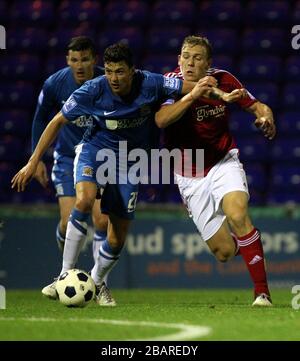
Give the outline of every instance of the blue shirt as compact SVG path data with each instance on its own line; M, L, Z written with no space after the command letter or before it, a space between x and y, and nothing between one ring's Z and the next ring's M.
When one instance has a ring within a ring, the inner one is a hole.
M75 81L72 71L69 66L58 71L52 75L45 81L42 89L39 95L38 102L33 121L32 128L32 150L34 150L42 133L46 127L53 114L57 113L73 92L81 86L75 82ZM81 141L87 128L92 125L92 118L81 113L74 119L60 130L55 147L55 151L60 155L75 157L74 147ZM104 74L104 69L100 67L95 67L94 72L94 77Z
M75 91L64 105L62 109L62 113L66 119L72 122L82 114L93 117L95 125L89 133L85 135L85 140L98 147L111 149L117 152L119 145L119 141L127 141L127 149L140 148L145 149L149 147L151 125L153 125L155 112L159 109L160 104L170 96L181 94L182 84L182 80L175 78L167 78L162 75L138 70L134 76L130 94L125 97L121 97L113 93L105 75L86 82L81 88Z

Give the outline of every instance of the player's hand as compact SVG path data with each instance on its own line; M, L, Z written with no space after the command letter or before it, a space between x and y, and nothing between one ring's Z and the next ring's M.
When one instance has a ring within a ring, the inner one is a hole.
M17 192L24 191L26 186L30 181L36 172L37 164L32 162L33 161L29 161L12 179L11 181L12 185L11 188L17 188Z
M264 136L271 140L272 139L273 139L276 133L276 128L273 117L269 116L264 116L257 118L254 123L256 127L262 130L264 134Z
M217 87L217 81L214 77L210 76L206 76L200 79L192 90L191 93L193 99L196 99L200 97L205 96L210 89L214 87Z
M34 175L34 178L45 188L46 188L49 180L46 167L44 162L43 161L39 161L36 171Z
M222 96L222 100L228 103L236 102L237 101L246 97L247 96L247 92L246 89L240 88L242 89L236 89L229 93L224 92L224 93Z

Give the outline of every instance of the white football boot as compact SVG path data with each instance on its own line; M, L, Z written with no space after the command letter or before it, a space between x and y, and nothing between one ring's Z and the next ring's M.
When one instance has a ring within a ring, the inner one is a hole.
M109 289L104 282L100 285L96 285L96 292L95 301L99 304L97 305L103 306L114 307L116 306L116 302L112 296Z
M257 295L253 303L252 302L252 306L265 307L269 307L273 306L272 303L270 296L264 293L260 293L262 294Z
M58 297L56 291L56 285L57 279L55 279L54 282L44 287L41 292L42 292L43 295L50 299L56 300Z

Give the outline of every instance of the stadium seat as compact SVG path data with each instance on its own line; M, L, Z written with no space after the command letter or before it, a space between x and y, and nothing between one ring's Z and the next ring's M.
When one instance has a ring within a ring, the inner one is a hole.
M285 31L279 28L272 28L265 30L251 28L245 30L242 40L242 48L245 55L249 54L253 55L260 54L272 55L276 55L280 53L284 53L290 45L290 43L286 41L286 36Z
M29 112L22 110L9 110L5 111L2 111L1 114L2 119L0 123L0 135L10 134L11 135L20 137L25 138L30 135L31 128L31 124L29 120Z
M83 22L88 22L89 26L92 27L102 22L103 20L103 15L101 7L101 2L88 0L81 1L77 1L63 0L60 4L58 10L58 16L60 24L65 24L70 25Z
M149 5L147 2L134 0L125 1L123 0L118 0L114 1L109 1L106 6L104 12L104 21L107 27L121 26L129 26L136 25L142 26L146 25L148 21L149 11Z
M33 51L35 53L39 53L45 51L47 48L47 43L48 35L46 31L42 28L20 28L16 29L10 29L10 34L7 38L7 48L12 49L18 49L18 51L27 52L32 55Z
M287 58L286 63L285 71L284 72L286 77L288 81L294 81L296 82L300 80L300 56L291 56Z
M213 49L213 54L218 54L232 56L239 52L239 44L237 35L237 31L233 29L223 28L213 29L207 28L203 28L202 23L200 28L196 28L196 33L201 35L207 37L211 44Z
M291 23L294 24L300 24L300 2L299 0L295 2L293 10L291 16L292 20Z
M25 53L20 53L22 54L6 56L0 59L0 75L2 79L17 80L24 80L39 81L40 79L41 73L40 60L39 56L35 55L29 55Z
M133 54L137 61L140 54L139 53L142 49L144 45L143 35L140 31L138 27L130 27L116 28L111 29L109 28L100 33L98 45L101 52L103 52L106 47L116 42L121 41L127 44L135 50Z
M195 19L196 25L203 24L206 26L211 26L215 27L216 25L221 26L237 27L241 23L243 19L243 11L242 7L241 2L229 0L221 1L217 0L207 1L209 0L199 2L199 6L196 18Z
M276 108L279 107L279 90L277 85L276 82L253 83L247 82L245 85L252 95L260 101L267 104L272 108Z
M250 0L245 10L247 15L245 18L246 25L247 24L254 26L260 25L265 26L276 24L277 25L285 25L289 24L290 18L290 3L288 2L277 0L273 1L269 0L258 1Z
M42 78L43 82L48 77L59 70L67 66L66 60L65 56L66 56L65 52L60 54L55 53L55 55L53 55L49 56L46 60L46 63L44 68L43 79Z
M284 136L288 135L289 136L300 136L300 112L294 111L287 111L278 115L278 120L276 123L278 131L278 134L280 134Z
M163 74L167 72L173 71L177 66L177 59L176 55L148 55L150 56L146 56L143 60L143 69L153 72L161 73Z
M28 25L33 26L48 26L52 24L55 20L54 5L52 1L30 1L26 0L24 1L19 1L13 2L13 6L11 8L10 12L12 20L20 26L20 24Z
M242 161L267 161L269 158L269 154L267 142L263 136L259 135L248 138L250 137L245 138L241 138L237 139L237 144L238 148L240 151L240 157Z
M239 72L241 80L259 80L277 81L281 79L282 75L282 65L281 58L276 56L253 56L245 55L240 62L240 67Z
M2 1L1 3L0 1L0 12L1 16L3 14L7 14L8 12L8 8L6 2Z
M35 96L35 89L31 83L27 82L17 81L19 82L14 82L10 85L0 84L0 107L13 107L14 109L18 108L27 109L31 108L36 101Z
M254 189L257 191L263 191L266 189L267 183L267 177L265 168L262 164L250 163L246 163L244 166L247 178L247 181L250 189Z
M297 83L286 83L283 93L283 107L287 110L300 109L300 101L299 103L300 95L300 85Z
M250 193L249 203L250 207L255 206L264 206L266 201L265 200L265 193L263 192L259 192L250 189L249 191Z
M278 165L273 165L270 178L271 182L271 189L274 191L281 191L290 192L294 191L296 192L300 190L300 166L298 162L298 165L288 165L284 164Z
M61 27L49 35L47 39L47 45L49 48L50 52L66 52L66 48L72 37L83 36L87 36L94 40L95 36L95 30L90 27L88 22L84 22L79 25L75 28L67 28Z
M267 196L267 204L270 205L274 205L293 204L300 204L300 194L298 191L297 193L293 192L278 192L280 193L269 192Z
M2 162L1 160L0 165L0 192L8 189L11 187L11 180L14 175L18 170L12 163L8 162Z
M255 117L249 113L243 110L236 110L238 111L233 111L231 114L229 123L230 129L236 137L243 136L248 136L250 137L258 132L258 129L255 127L254 122Z
M13 162L14 161L18 163L22 158L23 160L23 153L24 151L22 146L23 144L20 139L18 139L15 137L8 135L4 136L1 136L0 141L0 157L1 161L9 161Z
M151 53L158 53L167 55L169 53L176 54L176 55L180 53L181 45L184 38L190 33L188 27L179 27L175 29L155 28L152 27L149 31L148 36L148 47L147 51Z
M160 0L155 2L152 10L151 18L151 22L152 26L160 25L167 26L190 26L193 22L196 14L195 9L194 2L190 0L174 0L170 7L170 0Z
M273 161L278 162L278 161L287 162L298 162L299 165L300 157L300 146L299 139L296 138L292 139L288 139L284 138L286 139L275 139L273 143L272 141L272 146L270 152L271 157Z
M231 56L221 55L214 55L212 61L212 67L220 69L223 69L228 71L231 72L235 70L233 58Z

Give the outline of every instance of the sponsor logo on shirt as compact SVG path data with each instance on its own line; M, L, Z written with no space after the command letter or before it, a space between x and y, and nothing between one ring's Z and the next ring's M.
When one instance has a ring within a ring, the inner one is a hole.
M72 94L65 103L63 107L63 111L66 113L70 112L77 104L77 103L73 97Z
M166 88L175 89L179 89L180 83L180 79L176 78L165 77L164 75L164 82L163 86Z
M206 106L201 106L196 108L197 117L197 121L202 121L207 118L212 117L220 117L225 115L225 111L226 107L225 105L217 105L213 107L209 105L204 105Z
M149 118L147 117L138 117L140 118L130 119L117 119L119 120L106 119L106 125L107 129L111 130L122 129L135 128L140 126Z
M72 123L79 127L89 127L93 125L93 118L94 117L90 116L83 115L74 120Z
M116 110L112 111L104 111L104 116L112 114L116 112Z

